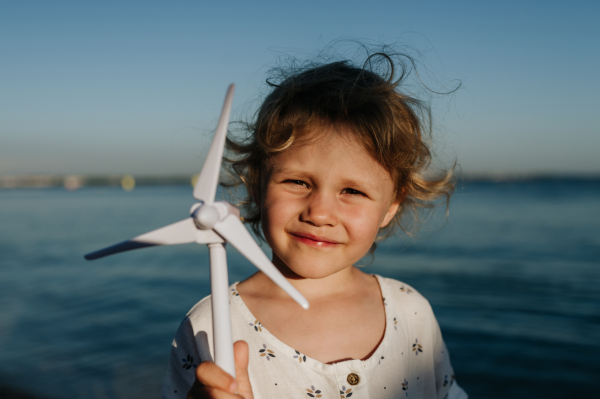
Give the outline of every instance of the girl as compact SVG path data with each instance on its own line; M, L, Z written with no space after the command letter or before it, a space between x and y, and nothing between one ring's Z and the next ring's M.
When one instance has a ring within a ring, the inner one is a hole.
M236 380L211 362L212 334L210 297L201 300L187 315L176 334L163 393L164 398L357 398L467 398L455 382L447 351L429 303L415 289L401 282L365 273L353 265L375 249L375 241L390 234L396 226L404 227L405 216L421 207L431 207L440 195L448 200L453 187L451 170L436 179L422 176L432 157L425 141L427 107L397 90L402 79L394 81L394 60L380 53L370 56L364 66L379 60L391 66L388 79L366 67L357 67L346 61L308 68L286 78L272 90L260 108L246 142L227 141L230 150L239 155L230 164L249 194L245 204L245 219L260 237L261 231L273 251L273 263L310 302L310 310L302 309L261 272L231 286L231 320L235 343Z

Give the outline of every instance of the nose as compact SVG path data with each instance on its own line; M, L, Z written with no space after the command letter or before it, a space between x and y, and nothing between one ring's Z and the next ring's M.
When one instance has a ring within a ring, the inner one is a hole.
M317 227L326 226L334 226L338 223L337 200L334 195L330 195L318 192L314 192L307 198L307 202L305 208L300 216L302 221L313 225Z

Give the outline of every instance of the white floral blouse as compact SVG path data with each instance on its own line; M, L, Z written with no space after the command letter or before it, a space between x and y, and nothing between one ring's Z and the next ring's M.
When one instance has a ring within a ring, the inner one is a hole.
M231 312L233 339L247 341L250 350L249 373L255 399L280 398L338 398L368 399L403 398L439 398L466 399L467 395L455 382L448 352L442 338L439 327L428 301L410 286L395 280L376 276L383 294L386 314L386 328L384 338L372 356L366 360L350 360L332 364L324 364L297 351L274 337L250 312L236 290L237 282L231 286ZM185 398L194 380L195 369L200 362L213 359L211 305L209 296L197 303L191 310L180 326L173 341L166 379L163 389L163 398Z

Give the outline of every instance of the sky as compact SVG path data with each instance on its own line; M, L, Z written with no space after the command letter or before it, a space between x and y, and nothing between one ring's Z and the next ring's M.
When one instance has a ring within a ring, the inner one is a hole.
M442 166L456 160L465 173L600 173L600 77L599 1L360 1L245 2L190 1L105 1L101 2L59 1L1 2L0 7L0 176L36 174L119 174L152 175L197 174L216 125L228 83L236 82L233 119L247 118L259 104L268 70L286 54L308 60L334 41L353 39L369 44L393 44L417 56L425 84L435 89L452 88L457 80L463 85L451 95L432 96L435 148ZM333 50L347 55L347 40Z

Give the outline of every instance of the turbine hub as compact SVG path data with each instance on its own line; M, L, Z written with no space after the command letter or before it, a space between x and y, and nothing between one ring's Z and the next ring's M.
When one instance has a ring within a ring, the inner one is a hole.
M202 230L208 230L213 228L215 224L223 220L231 213L236 214L239 218L239 211L228 203L223 201L219 201L211 204L199 203L193 205L191 209L191 215L197 227Z
M196 225L202 229L212 229L215 224L219 221L219 215L216 209L209 205L205 205L198 208L194 214L194 218Z

